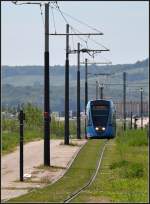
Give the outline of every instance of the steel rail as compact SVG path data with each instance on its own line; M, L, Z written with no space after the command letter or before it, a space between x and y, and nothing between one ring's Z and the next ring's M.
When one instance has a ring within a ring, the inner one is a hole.
M102 151L100 149L99 156L100 154L100 158L97 163L98 163L96 169L96 170L92 176L86 184L81 188L73 193L66 199L65 199L63 203L68 203L77 196L85 189L92 184L96 177L100 167L103 156L106 146L108 139L104 144Z

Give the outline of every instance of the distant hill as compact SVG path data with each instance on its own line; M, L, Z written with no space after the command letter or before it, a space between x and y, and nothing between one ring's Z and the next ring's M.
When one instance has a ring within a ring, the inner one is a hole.
M149 59L145 59L145 60L137 62L133 64L126 64L108 65L98 66L93 64L88 66L88 69L91 74L100 73L108 73L112 74L111 77L107 77L103 76L97 77L93 75L88 75L89 91L89 99L95 98L95 81L99 79L101 83L108 84L104 85L104 93L105 97L112 97L116 101L122 101L122 85L107 85L109 84L122 83L122 78L123 72L127 72L127 84L128 82L127 91L127 95L128 99L139 100L139 94L138 90L141 85L144 89L144 99L147 100L148 96L148 77L149 73L148 64ZM2 105L16 105L19 103L25 103L29 102L38 104L39 106L43 106L43 94L44 86L43 88L44 80L44 68L41 66L2 66ZM64 74L65 68L62 66L57 65L50 68L50 90L51 106L54 111L60 110L59 111L64 110L64 88L65 78ZM76 70L77 70L76 66L70 66L70 72L69 76L70 80L70 109L76 110ZM84 104L84 86L85 70L84 66L81 66L81 105L83 110Z

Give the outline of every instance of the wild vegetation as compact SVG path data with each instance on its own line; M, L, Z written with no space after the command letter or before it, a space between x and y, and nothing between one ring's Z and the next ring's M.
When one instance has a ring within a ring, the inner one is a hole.
M87 189L82 193L77 198L72 201L75 202L116 202L126 202L128 203L133 202L137 203L140 202L144 203L148 202L148 136L147 129L128 130L124 132L119 128L117 136L115 140L111 140L107 146L102 163L100 170L94 183Z
M80 202L84 203L89 202L101 202L105 203L110 202L116 203L117 202L121 202L134 203L141 202L143 203L148 202L148 143L147 130L145 129L141 130L137 129L138 130L128 130L124 133L120 130L119 130L116 138L108 142L104 153L104 157L101 164L100 169L94 182L78 196L71 202ZM99 151L103 144L104 140L89 140L87 144L82 149L69 170L67 172L64 177L57 181L55 184L46 186L42 189L38 189L28 193L28 194L9 200L9 202L24 202L28 201L47 202L63 202L70 194L84 186L92 175L95 170L96 164L99 157ZM84 159L88 157L88 160Z
M104 141L102 140L91 140L87 143L86 143L84 147L80 150L80 154L75 159L69 170L62 178L52 185L47 185L49 186L42 188L44 189L38 189L31 192L25 195L10 200L7 202L42 202L40 203L47 202L58 202L56 203L62 202L72 193L78 189L86 183L91 177L95 170L99 156L99 152L102 148ZM89 159L84 159L87 158Z
M75 202L148 202L148 128L140 129L128 129L123 131L122 125L118 125L116 138L108 142L100 168L94 183L82 192L78 197L73 200ZM104 140L89 140L87 144L80 153L70 169L64 177L53 185L39 190L34 191L28 194L12 200L13 201L26 201L51 202L49 201L59 202L63 201L66 197L84 184L93 173L98 157L98 151ZM24 105L24 111L26 115L24 130L24 140L26 142L43 138L43 114L41 109L31 104ZM13 150L19 143L19 122L17 118L15 119L2 119L2 153L7 153ZM51 126L51 138L63 138L64 134L64 121L56 121L54 117L52 117ZM76 130L76 121L70 121L70 135L75 138ZM82 124L82 129L84 132L84 124Z
M9 66L2 66L2 105L5 106L8 104L8 106L17 106L17 104L25 103L29 102L33 104L38 104L38 106L43 107L43 103L44 77L44 70L42 66L19 66L15 67ZM95 81L99 79L101 83L122 83L123 76L122 75L125 70L127 73L127 83L133 83L137 85L140 83L142 83L144 90L143 99L148 101L148 59L145 60L136 62L137 63L131 64L106 65L102 66L91 65L87 66L91 73L107 73L105 72L111 73L116 72L108 78L104 77L99 77L93 75L89 75L88 78L89 89L88 90L89 95L89 99L95 98ZM50 67L50 104L52 111L64 111L64 92L65 94L64 85L64 81L65 77L64 75L65 71L64 66L55 65L57 66ZM70 66L70 74L69 72L70 86L69 90L70 92L70 110L76 110L76 79L77 74L76 71L76 66ZM108 85L104 87L104 97L112 97L116 101L122 101L123 96L122 93L123 86L110 86ZM81 80L81 110L84 110L84 96L85 70L84 66L81 66L81 74L80 72ZM135 101L141 100L140 99L139 91L134 87L132 87L132 100ZM131 100L130 99L129 87L131 89L128 85L127 90L127 100Z
M31 105L33 104L28 103L28 104L24 106L25 119L24 124L24 141L25 143L31 141L41 139L43 138L43 113L41 109L36 106ZM2 153L7 153L14 150L19 144L19 122L18 118L9 119L3 118L2 121ZM64 121L57 121L54 116L52 116L51 121L51 126L50 124L51 130L51 134L50 138L53 139L63 139L64 137ZM70 121L70 134L71 138L75 138L76 132L76 121L71 120L73 121ZM82 130L84 130L84 124L82 124Z

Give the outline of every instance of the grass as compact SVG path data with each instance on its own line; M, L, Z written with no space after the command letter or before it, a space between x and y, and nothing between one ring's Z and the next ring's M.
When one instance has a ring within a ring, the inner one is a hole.
M3 120L2 137L2 153L3 155L11 152L15 150L18 145L19 147L19 122L15 120L11 119L12 120ZM43 124L39 126L37 126L27 127L27 124L24 124L24 143L25 143L41 139L44 137ZM53 139L64 139L64 121L59 122L53 121L51 125L51 129L50 138ZM71 140L76 138L76 130L75 121L70 121L70 145L74 146L78 146L79 145L71 141ZM83 130L83 123L81 123L81 127Z
M19 132L17 132L3 131L2 134L2 153L3 155L11 152L14 151L19 144ZM30 141L34 141L40 139L42 139L42 134L43 136L42 132L37 129L33 129L31 130L25 130L24 133L24 143L26 143Z
M42 202L40 203L47 202L63 202L67 197L68 196L86 183L91 176L95 170L97 161L99 157L99 152L102 147L104 140L89 140L80 151L78 156L75 159L75 160L68 171L67 172L61 179L52 185L50 185L41 189L37 189L25 195L9 200L8 202Z
M74 202L105 202L103 203L112 202L128 202L126 203L148 202L148 138L145 129L141 130L140 129L136 130L127 130L124 135L119 130L117 137L109 142L104 153L104 158L99 172L94 183L90 186L71 202Z
M2 131L2 154L4 155L10 153L16 149L19 144L19 132L13 131L14 132L6 131ZM25 143L38 140L43 139L43 133L41 129L32 129L28 130L28 129L24 131L24 143ZM62 134L61 133L61 137L56 135L57 134L51 134L50 138L53 139L64 139L64 135ZM73 135L73 136L70 140L70 146L81 146L75 142L72 142L71 139L75 139L75 135ZM63 145L64 145L64 142L60 143Z

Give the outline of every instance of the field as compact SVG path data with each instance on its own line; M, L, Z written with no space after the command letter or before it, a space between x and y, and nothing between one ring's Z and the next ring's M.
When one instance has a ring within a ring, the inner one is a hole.
M99 156L99 151L100 151L103 144L103 140L91 140L82 148L79 155L75 160L71 167L64 176L63 178L62 178L57 182L42 189L37 190L33 191L28 194L19 197L14 199L11 199L10 202L61 202L65 200L67 196L68 196L77 189L81 186L83 186L91 176L93 173L96 167L96 162ZM89 159L84 159L87 158Z
M24 108L25 115L24 128L24 143L36 140L43 139L44 135L43 130L44 129L43 124L44 126L43 119L43 115L41 109L38 108L30 104L27 104ZM18 145L19 147L19 121L17 118L13 119L9 119L3 118L2 121L2 154L6 154L11 152L15 150ZM50 131L51 132L50 137L52 139L63 139L64 137L64 121L56 121L54 117L53 116L51 120ZM70 124L70 141L72 138L76 138L76 121L71 119ZM84 122L81 122L81 128L83 134L84 128Z
M105 150L104 155L100 169L96 178L93 184L83 191L79 196L75 198L72 202L140 202L148 202L148 140L147 129L128 130L123 133L122 130L118 127L117 136L114 140L109 140ZM24 202L28 201L41 202L62 202L72 193L76 190L82 187L88 180L92 174L95 170L97 161L99 157L99 151L103 144L104 140L89 140L88 142L80 152L78 156L69 170L62 179L61 179L54 184L46 187L41 190L35 190L27 194L11 200L9 201L14 202Z
M111 140L107 146L104 156L101 168L94 183L87 189L82 193L77 198L72 201L75 202L102 202L100 201L109 202L129 202L134 203L140 202L144 203L144 202L148 203L148 139L146 130L129 130L122 135L119 131L116 140Z
M111 140L107 143L100 169L94 182L77 197L72 201L81 202L131 202L148 202L148 128L132 130L127 128L127 130L123 132L122 126L118 124L117 131L117 135L115 139ZM35 190L26 195L14 199L11 201L29 201L48 202L52 201L57 202L62 202L72 193L83 186L89 179L95 170L99 156L99 152L103 146L104 140L88 140L88 143L83 147L71 167L62 179L58 180L55 184L47 186L41 190ZM41 110L29 104L24 109L26 116L24 127L24 139L25 143L35 140L43 139L43 118ZM18 119L2 119L2 153L6 154L14 150L19 144L19 123ZM52 117L51 128L51 138L56 139L63 139L64 135L64 121L56 121L54 117ZM70 121L70 134L72 138L76 138L76 121ZM84 134L84 123L82 123L82 137Z

